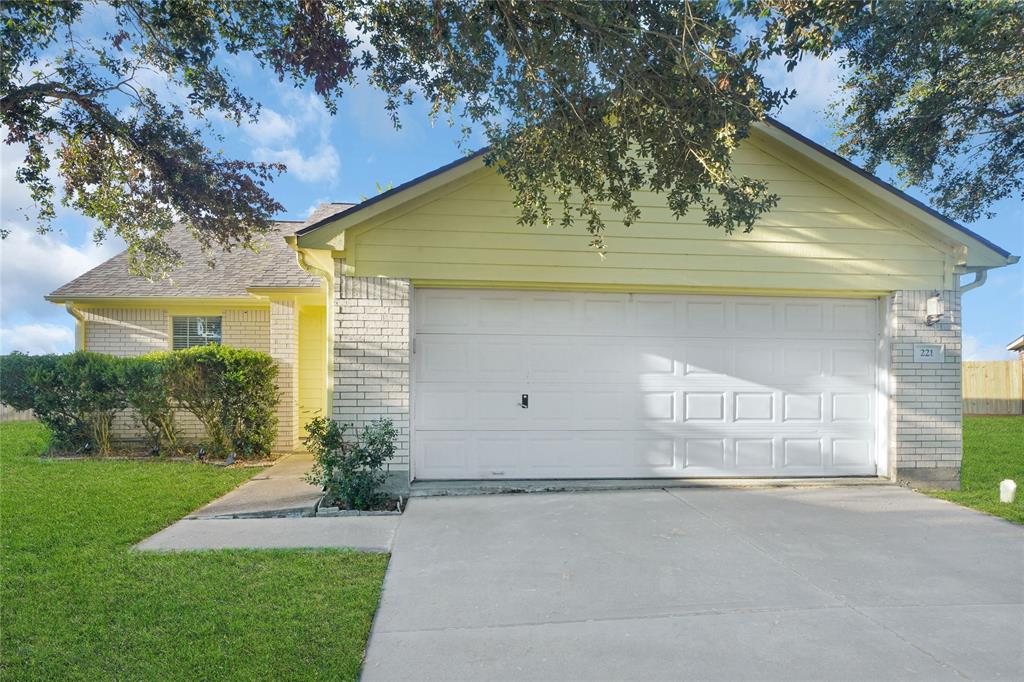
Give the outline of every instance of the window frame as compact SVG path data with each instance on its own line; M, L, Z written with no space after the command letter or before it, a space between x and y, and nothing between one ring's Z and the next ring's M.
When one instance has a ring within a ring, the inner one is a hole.
M171 350L181 350L193 347L211 345L222 345L223 333L223 315L171 315ZM207 325L211 327L216 326L216 333L205 332L201 334L198 331L198 320L203 320L204 329ZM179 322L184 320L184 341L179 345Z

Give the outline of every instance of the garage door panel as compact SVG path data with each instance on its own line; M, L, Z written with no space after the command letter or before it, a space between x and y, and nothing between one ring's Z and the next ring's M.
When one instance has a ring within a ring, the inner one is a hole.
M466 387L444 383L419 385L414 416L416 429L474 430L493 428L529 430L583 430L595 428L652 429L662 425L698 428L701 424L733 429L761 429L771 425L789 429L820 429L830 425L840 428L873 428L875 395L868 392L806 391L804 386L766 390L762 385L733 391L712 390L712 385L681 391L664 388L566 382L542 384L494 384ZM529 409L519 407L524 385L528 391Z
M778 476L821 476L824 468L830 475L865 475L873 472L874 453L870 434L860 437L819 436L809 433L802 436L773 436L764 432L741 436L704 435L697 437L672 437L625 431L593 431L533 432L496 431L490 433L468 432L426 432L418 435L413 450L418 476L422 478L483 478L487 479L550 478Z
M676 301L669 297L659 296L655 297L645 296L635 296L633 307L633 325L638 335L662 336L671 337L676 335Z
M711 422L724 423L725 419L725 411L726 397L723 392L711 392L696 391L683 393L682 409L682 422L688 422L707 423Z
M873 413L872 396L867 393L834 393L831 397L831 403L832 407L831 418L833 422L854 422L867 423L871 421Z
M685 334L689 330L699 330L700 335L712 335L723 334L729 330L726 323L727 315L727 305L725 301L689 301L684 304L685 315L680 316L683 324L682 328L677 328L678 332Z
M800 468L817 469L823 466L823 451L821 438L783 438L782 443L782 468Z
M822 406L823 402L822 393L792 393L786 392L783 396L782 423L796 422L803 423L812 422L819 423L823 421Z
M733 309L734 331L745 334L755 334L759 336L768 335L773 335L776 330L777 305L763 301L734 302Z
M737 470L764 471L770 471L774 465L774 446L771 438L736 438L734 442L735 463Z
M738 391L733 394L733 422L758 423L771 422L775 420L775 406L776 400L774 392L752 391Z
M732 343L724 340L720 343L694 343L683 345L680 349L680 354L685 358L684 367L684 375L705 374L727 375L732 373L730 347Z
M874 301L735 297L418 290L414 304L413 425L412 447L417 478L508 478L851 475L875 473L877 305ZM529 408L519 407L523 393L529 394Z

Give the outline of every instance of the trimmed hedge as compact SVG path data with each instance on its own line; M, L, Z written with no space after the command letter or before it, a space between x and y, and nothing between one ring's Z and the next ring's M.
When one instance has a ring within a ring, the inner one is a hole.
M178 451L178 433L173 416L176 409L188 410L205 426L208 449L218 456L233 452L241 459L269 454L276 436L276 365L268 355L256 351L216 345L128 358L79 351L65 355L30 356L18 353L0 357L0 400L18 409L31 409L53 432L53 447L64 452L96 452L104 455L112 450L114 416L127 408L147 434L154 452L171 453Z
M28 370L37 360L39 356L31 356L14 350L10 355L0 357L0 401L19 411L30 410L33 405L33 392L28 382L27 375Z
M275 383L278 368L269 355L252 350L215 345L193 347L167 354L166 382L170 394L176 403L193 414L203 423L213 451L221 455L232 450L239 457L253 457L268 454L276 437L277 420L273 410L278 401Z

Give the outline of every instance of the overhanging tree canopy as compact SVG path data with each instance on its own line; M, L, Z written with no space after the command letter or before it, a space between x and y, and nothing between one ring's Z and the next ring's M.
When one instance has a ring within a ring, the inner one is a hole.
M213 129L202 121L218 113L236 122L259 116L258 100L236 89L221 55L244 53L295 86L312 86L332 112L358 77L386 93L386 108L396 121L400 105L422 96L434 114L481 127L491 144L487 159L509 180L524 224L585 222L596 247L603 248L604 210L611 207L627 226L640 216L632 195L639 189L660 191L677 216L699 207L711 228L750 230L758 217L778 202L762 180L734 174L729 157L752 124L793 96L767 87L758 71L765 58L782 52L795 61L806 52L822 55L845 49L854 99L846 119L847 150L866 153L870 165L888 159L919 185L934 180L940 204L970 218L993 192L1020 184L1019 75L1010 56L985 60L990 86L979 92L965 86L946 98L931 97L925 129L909 131L901 116L901 91L918 89L919 76L885 81L889 71L943 73L941 62L885 57L894 45L919 57L929 49L941 55L949 44L984 61L985 49L949 24L965 16L975 17L1009 56L1021 46L1019 26L993 3L949 3L951 15L926 11L923 0L875 4L854 0L807 3L795 0L720 0L602 2L589 0L536 3L508 0L381 3L365 0L74 0L46 2L11 0L1 7L0 114L9 142L28 146L17 177L32 189L42 230L53 220L55 191L49 178L51 162L64 182L64 201L127 241L137 270L155 274L176 257L161 238L180 219L204 246L247 246L270 228L270 216L281 208L265 189L282 165L226 158L209 147ZM980 131L963 115L920 157L911 146L965 97L982 109L1003 107L1001 117L979 119L1009 128L999 140L1016 143L1013 154L991 159L980 183L945 168L945 153ZM187 93L185 108L162 102L139 76L148 69ZM101 35L82 35L83 16L104 12L109 29ZM932 39L927 45L911 49L922 34Z

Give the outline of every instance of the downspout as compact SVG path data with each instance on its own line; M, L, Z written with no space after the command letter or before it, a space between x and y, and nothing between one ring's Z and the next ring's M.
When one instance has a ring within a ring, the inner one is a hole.
M325 313L325 327L324 332L326 337L324 366L325 372L325 392L323 400L324 418L331 418L332 412L333 383L334 375L333 359L334 349L333 326L334 322L333 285L333 274L309 262L306 257L306 253L298 247L295 236L285 237L286 242L296 253L298 265L304 270L315 276L320 277L326 288Z
M971 269L967 272L975 274L975 278L969 283L960 285L960 293L962 294L975 288L982 286L987 280L987 268L980 268L978 269Z
M76 319L76 330L75 349L84 351L86 348L86 336L85 329L86 321L81 311L77 309L72 301L65 302L65 310Z

